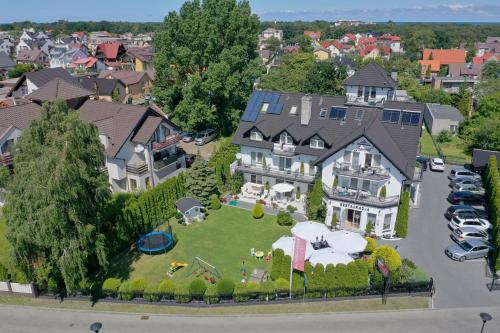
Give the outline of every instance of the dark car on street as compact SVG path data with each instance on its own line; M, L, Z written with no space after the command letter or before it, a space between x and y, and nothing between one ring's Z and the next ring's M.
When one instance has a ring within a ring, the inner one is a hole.
M445 217L449 220L450 220L454 217L459 215L460 214L476 214L478 218L483 218L488 219L488 215L486 211L484 210L475 208L469 205L453 205L449 207L445 213Z
M447 198L449 202L455 205L480 205L484 204L484 199L483 195L478 194L467 191L458 191L454 192L450 192L450 193Z
M426 171L428 167L429 159L427 157L421 156L417 156L416 161L421 165L422 171Z

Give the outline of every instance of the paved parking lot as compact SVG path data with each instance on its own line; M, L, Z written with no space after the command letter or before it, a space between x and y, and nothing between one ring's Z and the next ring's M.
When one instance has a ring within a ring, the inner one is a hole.
M453 242L449 237L450 233L447 224L447 220L443 215L449 204L446 199L449 192L447 176L451 167L447 165L445 173L438 173L430 171L425 172L422 187L420 207L411 209L408 236L405 240L391 242L395 245L399 245L401 256L409 258L422 267L434 278L436 285L436 293L434 301L435 307L467 307L500 305L500 291L489 292L485 285L492 280L485 277L485 260L466 261L462 263L450 260L444 253L444 249Z

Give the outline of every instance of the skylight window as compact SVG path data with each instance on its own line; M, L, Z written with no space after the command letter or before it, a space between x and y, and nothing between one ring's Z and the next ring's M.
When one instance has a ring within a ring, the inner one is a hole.
M290 115L296 115L297 113L297 105L296 107L295 105L291 107L290 111Z
M325 118L326 116L327 110L326 108L322 108L320 111L319 117L321 118Z
M265 113L267 112L269 107L269 103L263 103L261 109L261 113Z
M359 120L358 121L362 120L362 119L364 115L364 110L361 109L356 111L355 120Z

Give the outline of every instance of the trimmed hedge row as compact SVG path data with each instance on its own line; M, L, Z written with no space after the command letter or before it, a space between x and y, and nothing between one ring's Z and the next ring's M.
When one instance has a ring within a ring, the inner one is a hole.
M493 254L493 262L495 270L500 270L500 204L500 177L496 157L493 155L489 158L487 167L484 174L484 182L488 206L490 221L493 227L493 239L492 241L495 246L495 250Z

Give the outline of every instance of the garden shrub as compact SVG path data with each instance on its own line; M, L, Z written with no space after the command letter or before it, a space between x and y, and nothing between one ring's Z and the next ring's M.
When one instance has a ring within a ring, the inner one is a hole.
M403 262L401 266L394 272L392 274L392 279L393 283L397 284L400 283L400 284L404 283L413 282L415 279L415 274L414 269L413 269L405 263Z
M162 298L170 299L174 296L175 290L175 284L172 280L168 279L163 279L165 280L161 281L158 287L158 291Z
M252 211L252 215L254 219L259 219L263 217L264 215L264 211L263 207L261 203L257 202L253 208Z
M47 289L48 293L53 294L55 294L59 292L58 282L53 278L52 277L48 279L47 284Z
M8 270L7 269L4 265L0 263L0 281L7 281L9 278Z
M336 281L335 282L336 277L336 273L335 266L332 264L328 264L325 268L325 290L327 297L331 298L335 296L334 290Z
M436 138L436 141L439 143L446 143L451 141L451 137L452 137L451 133L447 130L443 130L439 132Z
M290 213L288 212L283 211L279 211L279 212L277 215L277 221L278 225L285 226L291 226L293 223L293 219Z
M216 210L220 209L221 207L221 203L219 197L215 195L212 195L211 198L211 209Z
M161 296L158 290L158 285L154 284L150 284L144 289L144 293L143 298L148 301L152 302L156 302L160 301L161 297Z
M129 281L125 281L120 285L119 292L119 299L124 300L129 300L133 299L134 295L134 294L131 289L130 283Z
M368 241L367 242L364 252L368 253L372 253L376 248L377 244L376 240L370 237L366 237L364 238Z
M189 286L185 284L178 284L180 285L176 285L174 295L176 302L181 303L189 303L191 300L191 298L189 290Z
M377 258L381 258L390 271L393 272L397 270L401 265L401 258L399 254L393 247L387 245L383 245L376 248L373 252L369 260L371 269L377 269L376 262Z
M301 273L294 271L292 274L292 293L297 297L301 297L304 293L304 279Z
M235 286L234 282L230 279L226 278L223 278L218 281L216 286L217 288L217 293L222 297L232 297Z
M189 285L189 293L191 297L197 299L201 299L204 295L207 288L207 287L205 283L202 279L198 278L192 281Z
M12 277L12 282L15 282L20 284L24 284L28 283L28 280L26 276L20 271L15 271L15 272Z
M139 277L134 279L130 282L130 291L134 293L135 294L142 294L147 286L147 283L144 278Z
M385 199L387 195L387 190L385 185L383 185L380 191L380 198Z
M406 237L408 228L409 208L410 194L408 191L404 191L402 195L401 202L398 211L396 219L395 228L395 232L397 236L402 238Z
M204 299L205 303L210 304L216 304L220 302L220 299L219 294L217 290L217 286L215 285L209 285L206 289L204 295Z
M374 222L371 220L370 219L367 223L365 230L365 234L368 235L370 235L372 233L374 226Z
M276 249L273 253L271 273L271 279L276 280L280 278L289 279L291 256L285 256L284 252L280 249Z
M301 196L301 192L300 187L297 187L295 194L295 196L296 200L300 200Z
M402 265L405 265L413 269L416 269L417 267L417 265L411 260L407 258L403 258L405 259L402 259Z
M253 298L257 297L258 294L260 289L260 285L256 282L250 282L246 283L239 283L235 285L235 288L233 294L233 300L236 302L246 302Z
M260 287L259 296L259 300L264 301L268 301L273 300L277 297L276 296L275 286L272 281L266 281L262 283L261 283Z
M288 211L291 215L292 214L297 211L297 208L296 207L291 205L287 205L286 210L287 208L287 213Z
M307 284L306 289L307 291L306 296L310 298L319 298L323 297L326 283L325 282L325 272L323 264L317 264L313 269L312 276L307 275Z
M289 292L289 281L283 278L279 278L274 281L274 286L276 293L280 294L284 294Z

